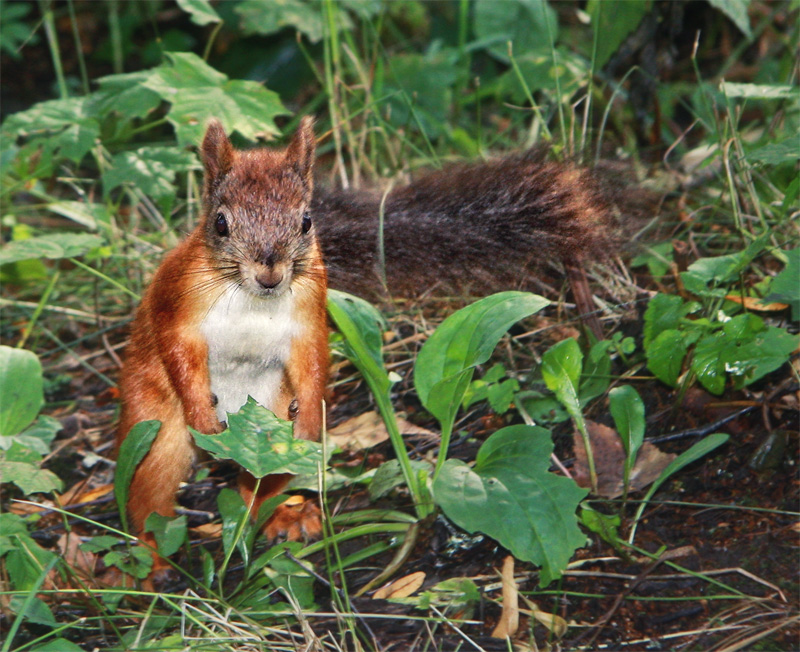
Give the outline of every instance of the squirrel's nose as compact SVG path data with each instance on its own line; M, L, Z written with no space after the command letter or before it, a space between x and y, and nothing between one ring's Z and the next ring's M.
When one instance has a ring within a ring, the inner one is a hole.
M283 273L273 268L269 268L261 271L256 274L255 279L259 285L266 289L272 289L279 285L283 279Z

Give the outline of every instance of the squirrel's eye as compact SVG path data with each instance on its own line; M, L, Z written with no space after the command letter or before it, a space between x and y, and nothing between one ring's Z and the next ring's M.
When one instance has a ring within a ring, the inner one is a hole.
M308 233L312 225L312 220L310 215L307 211L303 216L302 220L302 224L301 226L303 234Z
M227 236L229 232L227 220L223 213L218 213L216 219L215 223L215 227L217 232L220 236Z

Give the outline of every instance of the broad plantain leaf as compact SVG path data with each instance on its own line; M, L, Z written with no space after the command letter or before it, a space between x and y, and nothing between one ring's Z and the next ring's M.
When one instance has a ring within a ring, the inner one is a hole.
M236 414L229 414L227 429L219 434L206 435L190 429L198 446L209 452L217 459L232 459L258 479L272 473L309 474L316 473L319 464L323 461L322 448L319 443L293 437L293 423L280 419L249 396L247 402Z
M138 465L149 451L156 437L161 426L161 422L154 420L140 422L133 426L120 447L114 481L114 493L123 524L127 528L127 507L129 487Z
M609 393L609 408L626 453L626 467L628 471L633 467L638 451L642 444L645 431L645 410L644 405L636 389L629 385L623 385L612 389Z
M19 433L33 422L44 403L42 368L37 356L31 351L0 345L0 406L0 436L11 436Z
M328 290L328 310L338 329L345 338L344 349L345 354L361 372L369 382L375 385L373 391L385 393L391 384L383 363L382 352L382 334L386 321L376 308L363 299L335 290Z
M474 367L488 360L500 339L514 323L533 314L549 304L547 300L532 293L509 291L489 296L470 305L449 316L425 343L418 356L414 373L414 381L421 403L441 422L444 431L451 427L464 394L472 378Z
M553 447L548 430L539 427L519 425L503 428L492 435L479 450L474 469L455 459L448 459L434 483L434 498L449 518L469 532L480 531L490 536L509 549L516 558L541 566L540 586L545 586L561 575L575 549L584 545L586 539L577 525L576 508L587 492L569 479L551 474L547 470Z
M551 347L543 354L541 368L543 378L547 387L564 406L572 418L578 420L582 413L579 395L579 384L582 368L583 355L576 340L572 338L567 338Z

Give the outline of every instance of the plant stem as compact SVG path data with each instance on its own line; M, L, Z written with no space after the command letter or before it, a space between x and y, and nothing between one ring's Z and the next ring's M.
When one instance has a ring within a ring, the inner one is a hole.
M33 329L37 321L48 301L54 287L60 276L60 271L57 270L51 280L44 292L28 324L25 328L22 336L16 348L23 348Z
M113 69L116 74L121 74L124 70L122 41L119 17L119 7L118 0L110 0L108 7L109 11L109 22L110 38L112 46L112 61Z
M75 47L77 54L83 91L86 96L90 93L90 87L86 65L79 33L73 0L68 0L68 5Z
M74 258L68 258L69 261L79 267L93 274L112 285L123 292L127 294L137 301L140 300L140 296L130 290L119 282L96 269L90 266L85 264Z
M69 95L60 55L57 34L52 8L52 2L44 0L40 0L40 6L43 16L43 23L56 76L61 99L67 99Z

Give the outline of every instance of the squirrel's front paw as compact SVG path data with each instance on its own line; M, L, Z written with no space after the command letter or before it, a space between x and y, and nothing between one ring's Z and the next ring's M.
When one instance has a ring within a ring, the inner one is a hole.
M288 501L278 506L263 528L264 534L269 541L287 540L302 540L318 538L322 534L321 512L314 500L308 500L300 496L292 496Z

